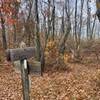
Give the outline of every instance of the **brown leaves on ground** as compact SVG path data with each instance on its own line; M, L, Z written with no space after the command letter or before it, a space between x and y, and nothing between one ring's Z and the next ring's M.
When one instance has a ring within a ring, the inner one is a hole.
M22 95L21 90L22 92L21 80L20 75L16 74L13 69L11 65L9 66L6 65L6 67L5 64L1 64L4 65L4 66L0 66L0 100L22 100L21 97L22 99Z
M68 65L70 66L72 70L69 72L68 73L66 69L64 72L55 72L51 74L47 74L50 72L44 74L44 77L40 78L41 79L37 78L33 78L32 81L32 87L33 85L32 92L32 98L35 98L35 100L75 100L73 99L78 100L99 100L100 96L100 80L99 82L97 81L99 78L100 72L99 70L95 68L91 68L87 66L75 64L70 64L72 65ZM36 86L34 85L37 84Z
M68 64L67 66L63 66L67 68L66 69L62 71L63 70L59 69L61 70L53 69L55 66L56 65L52 66L48 66L46 67L50 67L49 70L46 69L43 75L43 77L37 77L31 76L31 100L99 100L100 96L100 69L97 69L96 66L87 66L80 64ZM22 90L21 79L20 74L16 74L13 68L13 66L4 66L0 67L0 100L22 100ZM68 68L69 66L70 70L68 71L67 67ZM61 66L62 68L64 67L62 66ZM60 68L60 65L59 66Z
M43 73L43 77L39 76L38 77L31 75L30 74L31 80L31 87L30 92L31 100L100 100L100 68L99 70L100 64L97 65L95 62L91 62L86 64L85 63L81 64L77 63L67 63L65 64L61 62L62 63L55 62L57 63L53 63L59 56L56 51L53 51L55 53L49 52L48 56L45 56L48 58L46 64L45 72ZM15 69L14 68L11 64L11 63L4 61L5 62L1 62L0 71L0 100L22 100L22 88L21 77L20 73L16 73ZM63 59L67 60L67 54L63 54ZM50 55L55 54L52 56ZM52 51L52 49L50 50ZM54 50L56 50L55 48Z

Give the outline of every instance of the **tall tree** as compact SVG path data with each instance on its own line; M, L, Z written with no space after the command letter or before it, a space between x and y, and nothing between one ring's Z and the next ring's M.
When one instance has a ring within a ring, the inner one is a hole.
M35 0L35 7L36 21L36 41L37 55L37 60L41 62L41 70L44 71L45 61L44 54L44 50L41 45L40 40L39 27L39 18L38 5L38 0Z
M53 4L52 17L52 38L54 41L55 29L55 0L53 0Z
M82 31L82 27L83 19L83 12L84 0L81 0L81 8L80 21L80 26L78 38L79 38L79 45L80 43Z
M91 18L91 7L90 9L89 2L91 1L87 0L87 39L89 39L91 31L91 24L90 26L91 22L90 24Z
M3 48L6 49L7 49L7 45L6 34L5 25L5 21L2 15L1 9L0 11L1 22L2 30L2 36Z
M75 3L75 36L76 48L77 48L78 39L77 32L77 5L78 1L76 0Z
M46 39L47 41L49 34L50 36L51 25L51 21L50 14L50 10L51 0L48 0L48 9L47 13L48 17L48 30Z
M65 47L65 43L67 40L69 33L70 35L71 28L71 24L70 15L70 11L69 0L65 0L65 8L67 21L67 27L66 25L67 28L65 33L62 37L59 48L59 52L62 53L64 53Z
M38 0L35 0L35 8L36 20L36 41L37 53L37 60L40 61L41 57L41 46L40 41L39 28L39 18L38 5Z

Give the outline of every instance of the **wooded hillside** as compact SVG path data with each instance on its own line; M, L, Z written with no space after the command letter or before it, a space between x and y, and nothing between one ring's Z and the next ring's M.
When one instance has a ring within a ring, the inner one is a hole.
M26 66L20 62L27 60L28 71L23 72L25 74L29 76L30 91L29 95L31 100L100 100L100 0L0 0L0 100L23 100L22 86L22 71L21 66ZM29 73L35 70L34 75ZM8 56L9 61L6 60ZM9 51L7 56L7 50ZM17 59L19 61L14 61ZM34 55L33 53L34 50Z

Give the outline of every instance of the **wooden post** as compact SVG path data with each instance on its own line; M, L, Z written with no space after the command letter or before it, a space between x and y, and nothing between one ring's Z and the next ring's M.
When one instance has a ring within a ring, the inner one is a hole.
M30 96L28 95L30 95L29 86L29 78L28 74L27 61L25 58L24 60L20 60L21 66L21 76L22 80L23 92L23 100L30 100Z

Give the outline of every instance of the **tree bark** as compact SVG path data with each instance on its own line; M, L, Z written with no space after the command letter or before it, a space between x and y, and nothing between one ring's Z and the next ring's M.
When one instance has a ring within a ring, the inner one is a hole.
M6 35L5 26L5 22L2 15L1 11L0 10L1 22L2 32L2 36L3 48L6 49L7 49L7 44Z
M71 27L70 14L69 4L69 0L66 0L65 5L65 9L67 17L67 24L68 22L67 26L67 30L65 34L63 36L60 43L59 49L59 53L62 53L63 55L65 48L65 43L67 40L68 36L70 33Z
M36 13L35 11L36 15L36 40L37 54L37 60L41 62L41 67L42 71L44 71L45 61L44 54L44 50L41 45L40 41L39 28L39 20L38 7L38 0L35 0L35 9Z
M53 0L53 5L52 18L52 26L53 28L52 31L53 29L52 34L52 38L54 41L55 29L55 0Z

